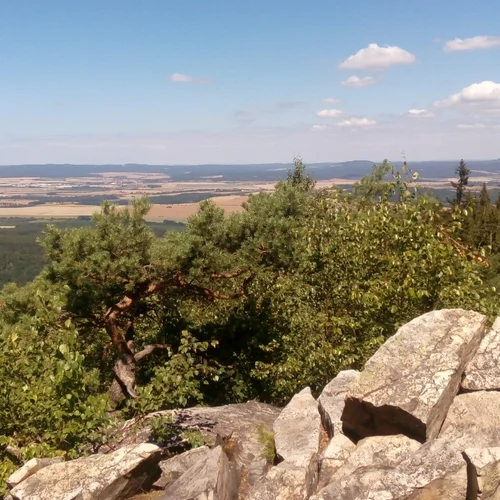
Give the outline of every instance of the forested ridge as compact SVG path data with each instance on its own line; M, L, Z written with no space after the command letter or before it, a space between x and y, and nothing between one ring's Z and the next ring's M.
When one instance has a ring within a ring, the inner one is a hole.
M386 161L347 192L337 188L318 190L299 159L286 179L278 183L274 192L252 195L241 213L227 215L210 201L202 201L199 213L189 220L185 231L156 235L144 220L150 206L146 199L138 199L126 210L105 201L90 225L73 229L48 225L40 242L47 264L40 274L26 285L7 284L0 293L0 494L6 477L22 461L35 456L63 455L70 458L97 450L106 440L106 428L119 420L157 410L199 404L211 405L255 399L280 405L305 385L317 391L343 369L358 368L402 324L430 310L457 306L495 316L499 314L498 277L500 246L500 204L492 205L486 185L478 198L467 194L469 170L464 162L457 167L456 199L450 208L414 187L415 176L409 170L396 171Z

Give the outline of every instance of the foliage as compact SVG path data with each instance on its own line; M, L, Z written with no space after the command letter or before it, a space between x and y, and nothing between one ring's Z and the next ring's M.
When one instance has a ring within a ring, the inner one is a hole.
M168 450L181 449L186 450L206 445L207 441L199 429L185 429L174 423L171 415L162 417L155 417L148 420L151 430L150 442Z
M61 313L65 301L63 295L42 281L36 281L26 287L19 289L12 285L4 287L0 299L1 306L0 339L0 452L1 485L12 470L12 458L4 449L8 445L15 449L24 461L36 456L64 455L70 458L97 447L102 441L101 428L107 424L106 412L107 406L106 396L100 390L97 372L85 370L84 359L78 341L78 334L73 323Z
M274 433L266 427L266 425L262 423L258 423L256 427L258 438L261 443L264 447L261 457L265 459L270 464L274 464L276 457L276 450L274 437Z
M316 393L341 369L362 367L366 360L400 325L427 311L447 307L461 307L498 315L497 271L500 264L499 209L491 204L486 186L479 199L466 196L450 210L415 187L416 176L405 167L400 173L385 161L347 192L336 188L318 190L300 158L274 192L251 195L242 212L228 216L210 200L201 202L199 212L188 221L185 232L169 231L163 235L155 234L144 220L150 205L141 198L124 210L106 202L91 224L77 228L47 227L42 243L48 267L26 287L5 286L0 299L0 434L5 442L13 443L26 457L34 443L39 453L65 453L71 457L99 445L107 419L107 396L121 362L128 370L131 389L116 407L115 418L142 415L157 410L200 404L220 404L256 398L275 404L285 404L293 393L307 385ZM151 423L159 441L180 435L171 422ZM261 439L267 443L271 459L271 436L260 430ZM200 436L184 434L181 438L194 445ZM11 468L11 460L4 454L2 469Z

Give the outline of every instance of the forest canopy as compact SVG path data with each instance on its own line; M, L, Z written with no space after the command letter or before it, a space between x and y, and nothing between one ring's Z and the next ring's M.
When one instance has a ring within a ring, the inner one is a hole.
M40 242L47 265L34 280L23 286L8 284L0 292L0 482L23 459L41 455L62 455L73 457L99 448L110 422L156 410L200 404L220 404L255 399L280 405L306 385L316 392L341 370L362 367L367 359L400 325L429 310L451 307L469 308L495 317L499 311L497 289L500 211L490 200L485 186L479 198L469 197L462 182L459 200L450 208L415 188L411 171L397 172L385 161L347 192L337 188L317 189L301 160L296 160L295 167L273 192L251 195L242 213L227 215L210 201L203 201L183 232L169 231L158 237L143 219L150 208L147 199L137 199L128 209L104 202L92 225L75 228L47 227Z

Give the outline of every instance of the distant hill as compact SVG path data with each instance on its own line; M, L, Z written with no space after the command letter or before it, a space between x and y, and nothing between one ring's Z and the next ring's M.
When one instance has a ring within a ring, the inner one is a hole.
M216 164L196 165L154 165L136 164L114 165L76 165L66 164L12 165L0 166L0 178L25 177L61 178L70 177L87 177L106 172L126 172L163 173L169 176L172 181L206 181L212 178L227 181L276 181L284 177L288 169L293 167L293 163L272 163L268 164L223 165ZM365 160L357 161L312 163L307 164L315 180L324 180L335 178L350 180L359 178L370 173L372 167L376 162ZM413 171L418 171L421 177L432 179L453 177L458 161L435 161L413 162L409 165ZM500 159L494 160L472 160L467 162L469 169L488 173L500 174ZM401 166L403 162L394 162L394 166Z

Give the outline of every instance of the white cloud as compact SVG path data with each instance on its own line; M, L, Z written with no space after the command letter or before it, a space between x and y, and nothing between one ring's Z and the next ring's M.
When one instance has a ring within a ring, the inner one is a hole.
M438 107L448 107L463 104L470 105L479 104L500 105L500 84L492 81L484 81L479 83L475 83L463 89L459 92L442 101L437 101L433 104Z
M338 126L343 127L363 127L376 125L376 121L372 120L368 118L352 118L338 123Z
M330 129L330 127L326 125L313 125L312 128L313 131L324 131Z
M336 109L326 109L318 112L317 111L317 116L323 118L333 118L341 116L344 113L340 110Z
M183 83L209 83L212 81L208 78L201 78L183 74L179 73L173 73L170 77L170 81L174 82Z
M457 127L459 129L467 130L476 129L482 129L486 128L486 125L482 123L477 123L473 124L458 124Z
M434 116L434 114L424 109L410 109L408 112L409 115L413 117L429 118Z
M413 54L397 46L384 46L382 47L375 43L371 43L367 47L360 50L355 54L349 57L339 65L339 69L367 69L380 70L388 68L395 65L406 65L413 64L417 58Z
M447 41L445 45L443 50L446 52L463 51L468 51L498 47L500 46L500 37L494 36L478 36L464 39L456 38L453 40Z
M340 100L335 98L330 97L328 98L323 99L323 102L331 104L335 104L340 102Z
M375 78L370 76L363 77L355 76L351 76L346 80L341 82L341 85L348 87L360 88L376 84L379 81Z

